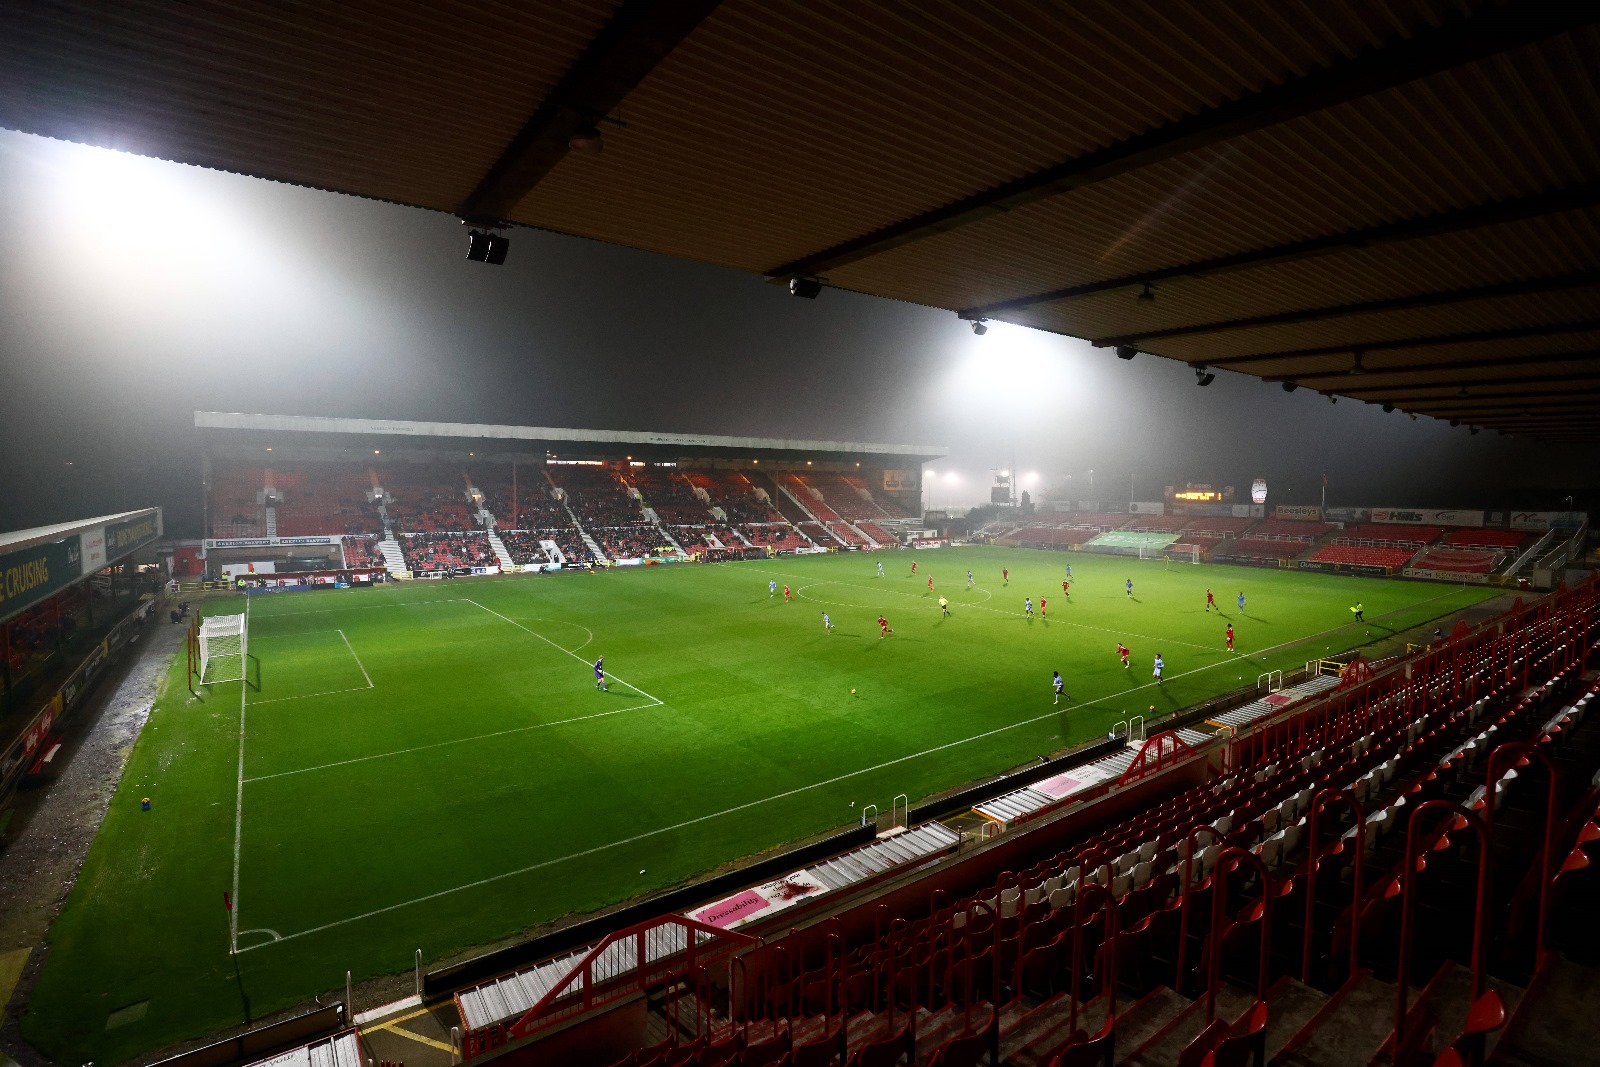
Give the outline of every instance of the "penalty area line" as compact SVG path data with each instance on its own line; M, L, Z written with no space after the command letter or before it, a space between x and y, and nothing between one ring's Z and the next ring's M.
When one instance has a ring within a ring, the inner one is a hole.
M438 891L282 936L279 941L247 946L238 951L248 951L314 934L462 892L680 830L736 813L842 782L966 744L1057 717L1069 709L1053 707L1050 712L870 766L652 830ZM1178 675L1174 679L1212 669L1223 664L1217 663ZM1139 688L1154 687L1153 682Z
M252 783L340 767L444 747L507 736L563 725L586 721L662 706L660 702L632 706L542 723L538 723L482 734L458 738L308 767L245 778L246 783Z
M279 940L245 947L236 951L250 951L311 935L515 877L707 822L728 815L832 785L966 744L1058 717L1071 709L1053 706L1049 712L871 766L663 827L438 891L282 936ZM1344 627L1337 627L1323 633L1297 639L1254 653L1265 655L1335 632ZM1172 676L1168 681L1206 672L1236 661L1235 656ZM1156 687L1156 683L1148 682L1116 695L1124 695ZM1442 594L1421 603L1428 603L1450 594ZM1071 707L1095 706L1078 704Z

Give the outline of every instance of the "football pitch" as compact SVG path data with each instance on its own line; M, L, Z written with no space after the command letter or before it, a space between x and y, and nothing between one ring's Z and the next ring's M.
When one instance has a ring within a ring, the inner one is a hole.
M1282 669L1417 625L1496 595L1488 589L1021 549L969 548L823 556L568 575L405 583L370 589L255 597L248 618L252 685L219 684L190 699L179 655L52 937L22 1032L57 1062L114 1062L342 988L346 969L361 979L409 971L417 948L428 962L574 914L659 890L731 862L854 822L860 808L906 793L915 801L1097 736L1132 714L1164 714ZM1052 705L1051 670L1061 670L1069 698ZM208 602L211 615L245 610L242 598ZM604 655L608 689L596 689L592 661ZM1157 651L1167 664L1162 687L1150 675ZM1224 651L1223 629L1232 622L1239 652ZM1349 606L1360 600L1369 622L1353 625ZM1133 651L1126 671L1114 651L1119 640ZM1060 594L1066 565L1073 569L1070 601ZM1209 585L1224 615L1204 610ZM880 612L895 632L880 638Z

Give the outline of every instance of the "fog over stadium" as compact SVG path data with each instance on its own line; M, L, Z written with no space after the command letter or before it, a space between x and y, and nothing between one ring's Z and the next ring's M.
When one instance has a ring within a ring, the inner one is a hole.
M490 271L463 258L462 225L449 216L0 130L0 451L0 528L17 528L148 504L165 507L169 533L197 537L199 468L192 419L194 409L832 439L914 441L948 446L924 497L931 508L960 508L986 500L992 469L1015 466L1036 498L1159 499L1163 486L1188 481L1241 486L1265 476L1275 503L1316 502L1326 472L1329 504L1441 506L1553 506L1592 480L1594 449L1541 444L1393 414L1224 372L1203 392L1185 365L1145 355L1126 363L1083 342L995 322L982 338L950 313L831 289L809 302L747 274L560 235L519 228L507 265Z

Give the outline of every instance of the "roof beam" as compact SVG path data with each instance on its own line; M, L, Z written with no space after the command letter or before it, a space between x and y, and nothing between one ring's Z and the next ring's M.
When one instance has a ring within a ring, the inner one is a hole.
M1495 387L1564 382L1600 380L1600 365L1596 365L1593 370L1564 374L1536 375L1496 378L1466 378L1444 382L1403 385L1397 384L1361 386L1353 388L1333 390L1343 395L1354 396L1365 394L1380 394L1387 399L1394 399L1396 394L1409 392L1447 390L1454 396L1463 388L1479 386Z
M1450 334L1429 335L1398 339L1384 339L1209 359L1204 361L1208 366L1232 368L1257 363L1354 353L1357 349L1365 353L1411 348L1430 347L1457 344L1469 344L1583 332L1600 332L1600 319L1588 319L1566 323L1544 323Z
M1600 284L1600 272L1589 271L1557 276L1498 283L1492 285L1430 292L1398 297L1282 312L1091 339L1090 343L1096 347L1122 346L1180 337L1213 334L1238 330L1318 321L1351 316L1447 305L1591 286Z
M499 157L456 213L466 222L481 225L503 224L514 208L566 155L575 132L604 118L718 6L719 0L623 0L616 12Z
M1518 408L1532 404L1577 402L1577 397L1600 396L1600 384L1587 387L1568 388L1557 391L1547 390L1534 390L1481 396L1414 398L1406 403L1415 405L1446 404L1458 406L1509 404Z
M1350 249L1363 249L1566 212L1600 204L1600 182L1590 182L1576 187L1344 232L1108 279L1090 282L959 310L958 315L967 319L995 317L1041 303L1060 302L1127 288L1180 279L1212 277L1234 271L1307 260Z
M1600 350L1517 356L1508 356L1446 362L1418 362L1380 367L1364 367L1364 376L1369 379L1375 376L1439 372L1444 373L1474 369L1508 367L1533 364L1591 363L1600 360ZM1350 376L1350 370L1333 371L1265 377L1266 381L1292 380L1303 385L1322 379L1343 379Z
M1384 45L1303 76L1146 131L1122 141L894 223L766 271L773 280L815 275L942 233L1191 152L1599 21L1600 7L1557 0L1527 0L1520 4L1486 9L1469 16L1447 16L1442 25Z

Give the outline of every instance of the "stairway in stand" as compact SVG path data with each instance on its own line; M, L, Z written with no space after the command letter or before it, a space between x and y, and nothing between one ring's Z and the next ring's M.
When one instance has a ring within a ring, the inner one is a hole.
M489 544L497 559L501 568L502 572L509 573L516 566L504 544L498 536L493 527L488 527L486 531Z
M377 548L383 559L389 575L394 578L404 580L412 577L405 561L403 554L397 541L391 538L378 542Z

